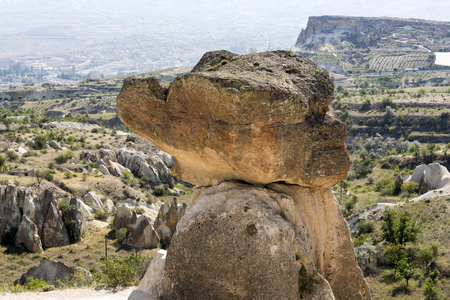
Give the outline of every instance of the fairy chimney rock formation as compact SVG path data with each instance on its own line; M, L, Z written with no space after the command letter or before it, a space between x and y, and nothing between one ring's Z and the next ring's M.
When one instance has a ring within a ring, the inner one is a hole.
M174 175L187 182L202 186L216 185L227 180L242 180L255 184L267 184L278 181L312 187L329 187L346 178L349 165L345 144L346 126L336 118L331 107L334 86L327 72L306 58L284 51L279 51L241 55L225 51L207 52L192 71L174 80L168 88L161 86L155 78L129 78L125 80L117 101L117 111L120 118L129 128L152 141L161 149L175 157Z
M204 187L195 191L189 208L178 222L166 255L158 256L149 268L138 289L128 299L350 299L371 299L367 285L357 263L348 227L328 187L346 178L349 165L345 144L347 133L345 124L337 119L330 105L334 88L328 73L306 58L284 51L239 55L225 51L207 52L192 71L174 80L169 87L161 86L155 78L138 79L130 78L125 81L117 100L118 115L127 126L175 157L174 173L179 179Z

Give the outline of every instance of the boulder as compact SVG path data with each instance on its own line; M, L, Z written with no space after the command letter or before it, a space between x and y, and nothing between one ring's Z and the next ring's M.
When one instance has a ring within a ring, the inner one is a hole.
M59 143L53 140L52 139L49 143L49 147L54 148L52 149L62 150L62 148L59 144Z
M103 160L106 156L107 157L112 161L117 162L117 155L115 151L110 149L101 148L100 150L99 148L99 153Z
M122 204L117 207L117 211L114 220L112 228L117 231L122 228L126 228L129 229L131 225L135 223L137 218L137 214L125 205Z
M82 210L81 204L85 205L84 204L83 202L79 200L72 196L69 203L71 206L75 206L76 210L75 213L71 213L66 215L63 214L63 220L66 222L75 221L76 223L75 232L72 232L72 239L75 239L71 242L75 242L81 240L82 232L84 230L87 228L86 222L86 218L85 215Z
M24 215L21 222L15 237L15 245L18 247L22 247L26 248L29 252L37 252L42 253L43 251L41 240L38 233L38 229L36 225L25 215Z
M169 218L169 216L170 206L166 203L162 203L159 210L158 214L158 218L161 219L165 224Z
M83 196L83 200L91 205L94 209L101 208L103 207L103 204L100 198L95 192L91 191L89 192L88 192Z
M76 268L67 266L67 265L61 262L56 261L52 261L44 258L39 265L31 268L13 283L15 284L23 285L27 283L27 278L31 277L34 279L40 279L41 281L45 281L53 285L57 285L57 280L63 281L67 280L71 280L76 271Z
M111 175L111 173L110 173L108 168L105 164L101 164L100 166L99 164L99 171L104 175Z
M427 192L432 188L430 184L427 179L425 174L423 174L419 184L419 194L423 194Z
M151 223L150 215L143 214L137 218L135 223L130 225L128 229L128 234L124 244L136 248L148 249L157 248L159 245L159 238L156 232Z
M127 78L116 101L118 116L130 129L154 142L160 149L173 155L177 161L172 171L179 179L201 186L215 185L225 180L237 179L256 184L266 184L279 181L306 186L329 187L347 177L349 161L345 145L346 125L337 119L330 105L333 98L333 84L327 72L305 58L286 51L279 51L241 55L223 51L207 52L191 72L175 79L167 90L154 78Z
M23 210L25 199L26 198L31 196L31 194L29 190L27 188L23 187L19 187L16 189L17 195L17 202L19 207L19 211L20 210L24 211Z
M101 172L106 175L121 176L123 171L128 171L138 176L147 178L148 182L155 185L164 184L174 185L174 181L172 177L169 169L173 164L174 160L172 156L154 146L155 150L151 150L156 153L150 156L145 154L127 149L126 148L120 149L110 146L105 147L107 148L101 148L97 154L86 152L82 152L81 157L91 159L91 161L97 161Z
M174 166L175 162L174 157L169 154L168 153L161 150L160 149L157 153L157 154L159 157L164 163L168 168L172 168Z

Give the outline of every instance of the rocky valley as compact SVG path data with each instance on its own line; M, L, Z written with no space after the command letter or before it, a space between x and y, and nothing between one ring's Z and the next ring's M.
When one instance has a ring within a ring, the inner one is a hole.
M207 52L194 68L171 68L134 75L86 80L66 86L51 82L0 87L0 241L0 293L61 289L78 286L97 287L139 285L129 299L207 299L212 296L223 299L247 299L251 298L318 299L446 299L450 294L449 178L450 144L449 68L435 64L435 51L448 51L448 23L412 19L323 16L311 18L293 51L274 51L241 55L226 50ZM57 278L44 277L43 273L61 273Z

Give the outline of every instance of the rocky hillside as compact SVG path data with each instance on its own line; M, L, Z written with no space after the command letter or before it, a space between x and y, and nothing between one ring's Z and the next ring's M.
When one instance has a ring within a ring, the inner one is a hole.
M355 74L368 73L372 76L377 76L379 72L391 72L380 75L393 75L392 72L407 71L447 69L447 67L435 65L435 52L445 52L450 50L450 23L415 19L383 18L351 17L345 16L322 16L318 17L310 17L306 29L302 30L297 40L294 51L310 58L322 67L337 73Z
M410 51L428 51L423 48L425 48L435 51L448 51L450 38L450 22L443 22L414 19L384 18L352 17L344 16L315 16L309 18L307 28L302 30L296 42L296 46L304 50L339 50L346 49L350 47L363 48L373 47L382 48L395 46Z

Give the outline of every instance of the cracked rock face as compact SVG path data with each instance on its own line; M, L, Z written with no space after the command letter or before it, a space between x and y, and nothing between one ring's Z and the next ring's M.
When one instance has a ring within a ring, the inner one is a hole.
M327 72L306 58L284 51L239 55L225 51L207 52L190 73L175 79L168 88L161 86L155 78L138 79L132 78L126 79L117 101L117 111L120 118L130 129L154 142L158 147L174 156L177 161L172 172L180 179L201 186L215 185L226 180L238 179L257 184L266 184L279 181L305 186L328 187L346 178L349 162L345 146L346 126L336 118L330 105L333 95L333 84Z

